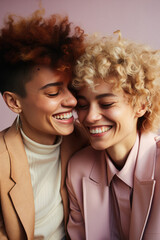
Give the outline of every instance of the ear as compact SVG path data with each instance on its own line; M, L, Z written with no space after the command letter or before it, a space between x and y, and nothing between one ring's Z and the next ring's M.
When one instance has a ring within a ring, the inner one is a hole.
M138 118L143 116L146 112L147 111L147 107L146 104L141 104L141 105L137 107L136 112L136 117L138 117Z
M21 113L22 110L20 101L18 95L12 92L6 91L3 93L3 98L8 107L14 112L18 114Z

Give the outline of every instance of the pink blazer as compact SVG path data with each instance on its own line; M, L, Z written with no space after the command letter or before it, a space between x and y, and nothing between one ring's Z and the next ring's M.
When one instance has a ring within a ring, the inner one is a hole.
M110 220L105 217L109 207L108 204L109 188L107 182L106 162L104 156L104 152L94 150L90 147L88 147L74 155L69 164L68 173L67 184L70 197L70 214L68 226L68 231L72 240L107 240L106 235L107 231L109 231L106 226L106 222ZM134 184L132 208L129 240L160 240L160 141L152 134L145 134L140 137L140 143L134 178Z

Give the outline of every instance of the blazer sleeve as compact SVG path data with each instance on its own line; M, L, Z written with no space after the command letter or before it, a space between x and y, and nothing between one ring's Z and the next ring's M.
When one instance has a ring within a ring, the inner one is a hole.
M75 187L74 184L76 181L72 179L73 174L74 170L71 165L72 165L70 160L68 167L68 173L66 181L67 185L67 191L68 189L70 208L69 219L67 227L68 232L71 239L72 240L85 240L85 230L84 221L80 205L78 199L74 190Z

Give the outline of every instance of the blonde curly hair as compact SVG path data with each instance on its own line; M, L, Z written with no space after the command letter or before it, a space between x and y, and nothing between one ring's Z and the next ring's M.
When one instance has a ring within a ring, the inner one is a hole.
M122 38L120 31L117 31L120 37L115 36L117 35L102 37L96 36L89 38L85 52L78 60L75 67L75 76L72 83L75 90L78 91L81 87L86 86L94 89L97 83L97 79L102 79L107 82L113 84L114 89L122 89L128 94L131 104L135 108L142 98L145 99L145 103L147 110L144 116L138 119L138 123L137 127L141 132L154 131L160 128L160 50L153 50L148 46L136 43ZM112 75L116 76L116 78L106 78Z

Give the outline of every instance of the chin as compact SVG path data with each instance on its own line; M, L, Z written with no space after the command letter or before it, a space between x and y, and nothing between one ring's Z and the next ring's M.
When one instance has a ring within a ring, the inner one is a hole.
M106 149L106 147L102 145L98 144L95 144L91 143L91 146L96 150L101 150L101 151Z
M61 133L62 136L66 136L71 134L74 130L74 126L71 130L70 128L70 131L68 130Z

